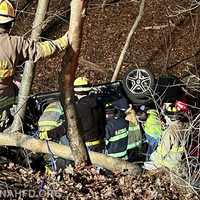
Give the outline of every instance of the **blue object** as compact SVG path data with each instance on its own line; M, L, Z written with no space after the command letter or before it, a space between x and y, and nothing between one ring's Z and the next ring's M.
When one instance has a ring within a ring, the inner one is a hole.
M148 146L146 154L146 160L148 161L150 157L150 156L156 149L158 145L159 139L156 139L145 133L146 141L147 139Z

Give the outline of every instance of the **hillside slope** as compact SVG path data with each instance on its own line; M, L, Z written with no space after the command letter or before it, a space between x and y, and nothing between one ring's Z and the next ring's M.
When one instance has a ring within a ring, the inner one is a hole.
M145 5L145 9L143 18L132 39L124 60L121 76L127 68L138 66L146 66L156 74L171 72L181 76L185 73L184 70L188 68L195 73L198 73L200 42L199 28L200 29L199 19L200 13L198 8L183 12L183 9L190 8L190 0L148 0ZM98 0L89 1L85 23L81 55L84 59L96 64L100 67L96 69L89 66L79 66L78 75L85 75L95 82L109 81L111 77L119 56L132 25L138 13L139 4L138 1L124 0L114 1L102 9L102 1ZM34 87L35 91L42 90L52 90L57 88L57 84L58 72L60 68L62 54L60 54L39 62L37 69ZM67 28L66 14L67 4L62 1L58 1L52 0L48 12L48 16L57 18L56 22L43 34L43 37L54 38L63 34ZM36 5L36 0L27 10L21 14L16 23L16 32L21 35L31 29L30 19L33 19ZM21 28L23 23L23 29Z

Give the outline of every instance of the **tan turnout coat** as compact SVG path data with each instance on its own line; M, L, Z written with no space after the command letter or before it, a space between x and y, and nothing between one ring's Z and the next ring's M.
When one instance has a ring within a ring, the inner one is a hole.
M0 28L0 111L9 106L13 104L13 101L16 95L14 90L13 77L15 74L18 65L21 64L27 60L31 60L35 62L42 58L52 55L56 50L63 50L67 47L68 43L66 37L62 37L56 40L41 42L36 42L32 40L27 40L22 37L18 36L10 36L5 30Z

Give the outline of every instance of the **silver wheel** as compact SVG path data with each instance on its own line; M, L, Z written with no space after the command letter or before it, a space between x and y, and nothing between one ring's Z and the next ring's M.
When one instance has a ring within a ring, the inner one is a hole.
M152 78L148 71L147 71L144 69L135 69L131 71L130 71L126 77L126 86L129 91L133 94L134 94L138 95L143 94L147 92L151 89L152 83Z

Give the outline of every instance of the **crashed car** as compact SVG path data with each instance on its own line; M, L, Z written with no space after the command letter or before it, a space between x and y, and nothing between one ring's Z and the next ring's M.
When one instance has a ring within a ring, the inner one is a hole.
M133 105L135 110L136 110L136 114L143 110L150 108L157 109L162 116L170 118L168 120L173 120L178 118L187 117L188 113L192 111L192 107L188 108L188 101L186 97L185 91L183 90L184 84L176 77L172 75L162 75L157 78L146 68L135 68L130 70L124 75L123 79L115 82L88 86L75 86L75 93L81 92L85 94L85 95L93 93L97 94L97 95L104 105L108 103L124 97L128 100L129 103ZM54 92L40 93L31 95L28 100L26 113L24 121L24 132L29 135L36 137L38 137L38 121L43 112L48 104L60 100L60 92L56 91ZM138 113L138 119L142 124L147 118L142 118ZM176 111L171 110L168 108L173 108L175 105ZM193 99L193 101L193 105L199 103ZM170 105L168 107L165 105Z
M178 78L172 75L161 75L156 79L154 75L148 69L144 68L136 68L134 69L130 69L124 76L122 80L110 83L88 86L75 86L75 93L80 91L85 94L93 93L97 94L103 103L111 102L122 97L126 97L130 103L134 105L135 109L138 110L142 106L159 109L160 113L163 105L167 103L171 103L179 108L179 112L171 112L167 109L165 113L172 118L174 117L178 117L180 113L184 113L188 112L188 106L185 106L188 104L185 93L183 89L184 85ZM60 92L56 91L54 92L40 93L32 95L30 97L28 100L28 104L25 117L24 130L28 132L28 134L33 135L31 132L35 132L37 129L37 123L41 115L48 104L53 102L59 100L60 96ZM193 105L198 103L193 99ZM193 109L191 107L190 111Z

